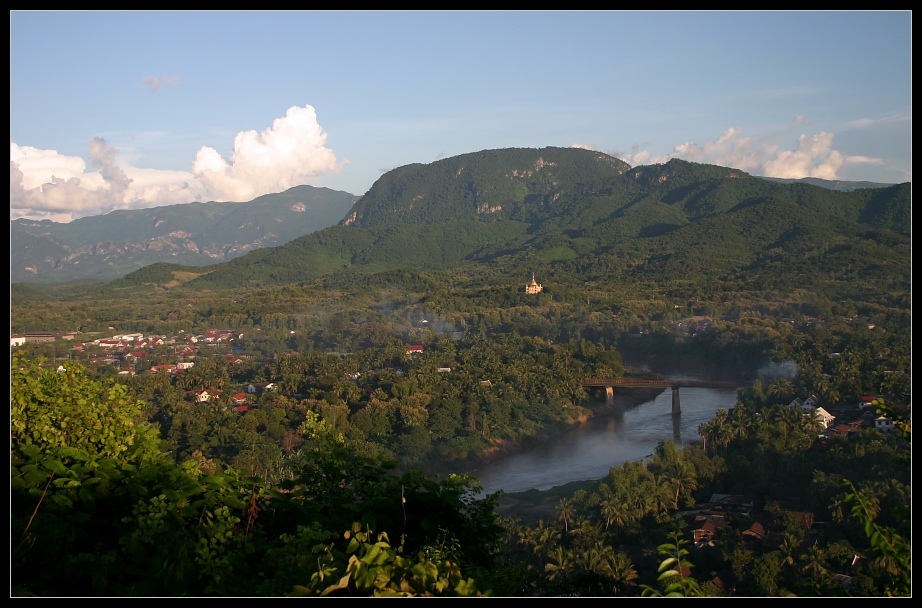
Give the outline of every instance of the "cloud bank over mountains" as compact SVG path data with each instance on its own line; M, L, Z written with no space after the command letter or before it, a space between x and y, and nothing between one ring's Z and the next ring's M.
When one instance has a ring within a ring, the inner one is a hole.
M804 116L797 116L784 134L764 136L745 136L740 128L730 128L714 140L701 145L691 142L677 145L671 153L664 155L653 155L643 150L633 149L629 152L614 151L609 153L634 166L664 163L673 158L700 163L735 168L757 176L791 179L810 177L831 180L841 180L840 170L848 164L868 164L883 165L883 160L859 156L847 156L833 147L834 133L822 132L811 135L801 133L794 135L798 125L804 121ZM785 137L794 137L794 148L790 150L784 149L777 141Z

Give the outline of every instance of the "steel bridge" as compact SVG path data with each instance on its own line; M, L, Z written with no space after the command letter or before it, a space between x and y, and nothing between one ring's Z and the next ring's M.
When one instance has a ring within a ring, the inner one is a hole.
M581 386L588 387L604 387L606 391L606 400L610 402L614 395L614 388L672 388L672 411L673 415L681 414L679 392L679 388L737 388L747 384L739 381L678 380L631 378L610 379L598 378L591 378L583 381Z

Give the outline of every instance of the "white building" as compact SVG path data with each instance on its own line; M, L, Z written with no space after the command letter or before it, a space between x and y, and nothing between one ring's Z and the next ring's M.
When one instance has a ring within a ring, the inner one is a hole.
M876 429L884 433L888 433L892 431L895 426L895 422L889 418L883 416L879 416L874 422Z
M832 415L823 408L821 407L815 408L814 416L817 420L822 422L824 429L829 427L835 420L835 416Z

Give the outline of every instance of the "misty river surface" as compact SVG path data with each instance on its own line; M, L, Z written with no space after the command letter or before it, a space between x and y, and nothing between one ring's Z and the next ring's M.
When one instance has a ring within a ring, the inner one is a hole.
M666 388L654 400L628 407L618 392L632 389L615 389L614 407L605 409L585 423L565 430L547 440L530 445L470 472L479 478L483 489L481 496L501 490L510 493L535 489L543 491L575 481L594 480L607 476L610 468L620 466L628 461L640 461L651 455L658 444L671 439L681 448L700 440L697 429L703 423L711 420L719 409L729 410L736 404L736 390L731 388L681 388L679 392L681 413L677 416L672 415L672 389ZM662 379L679 380L715 380L715 376L699 366L682 365L668 370L652 369L647 362L638 362L631 367L656 372Z

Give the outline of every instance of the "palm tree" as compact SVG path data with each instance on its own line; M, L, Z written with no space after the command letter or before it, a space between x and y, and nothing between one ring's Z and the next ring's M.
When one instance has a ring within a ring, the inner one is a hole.
M792 382L785 378L775 378L770 383L768 387L768 395L776 399L780 402L790 401L794 395L794 386Z
M717 410L713 419L708 423L704 423L707 439L709 439L714 447L726 447L732 439L731 432L729 412L722 408Z
M562 578L566 578L571 570L572 564L569 552L561 546L557 546L548 556L549 561L545 566L545 572L549 573L548 579L552 581Z
M601 537L602 533L601 525L595 520L580 515L574 520L573 535L578 540L574 540L575 543L582 543L586 542L590 539Z
M708 440L709 436L713 433L716 427L716 422L713 420L699 424L697 429L699 436L702 440L705 453L707 453L708 447Z
M812 579L815 583L820 581L827 571L826 569L824 552L815 544L799 557L803 571L810 573Z
M538 533L535 540L534 551L536 553L543 552L552 547L556 547L560 540L561 536L558 528L551 526L546 526L542 520L539 524Z
M612 591L615 592L632 584L639 576L635 566L626 553L622 552L616 552L610 547L608 547L609 551L604 554L604 563L603 568L604 572L612 581Z
M714 424L718 426L727 420L729 414L727 410L720 408L715 412L713 420Z
M780 426L785 434L791 431L789 430L797 424L797 419L801 416L801 412L799 408L776 403L762 408L755 416L759 423L776 427Z
M785 532L782 539L779 549L782 557L781 562L782 567L786 566L792 568L795 566L797 560L795 554L800 545L800 540L793 534L789 532Z
M626 489L628 494L625 502L632 507L628 515L625 519L629 521L635 521L641 519L648 513L655 508L655 504L653 492L648 491L649 486L645 483L644 486L630 487Z
M565 498L560 500L556 509L558 518L565 523L565 532L569 532L569 522L575 515L575 507L572 500L568 498Z
M679 508L679 498L682 492L692 492L697 489L697 478L692 467L688 462L678 460L663 473L663 479L667 481L675 490L674 505L675 510Z
M618 508L614 498L610 498L602 502L600 506L601 514L605 522L605 528L608 529L613 522L618 518Z
M798 420L796 425L793 430L799 431L807 434L813 437L820 431L823 429L824 424L821 418L814 412L801 416Z
M672 486L668 482L665 474L656 478L653 487L650 492L650 498L652 503L653 509L655 513L663 513L668 512L670 506L674 504L675 500L672 494Z

